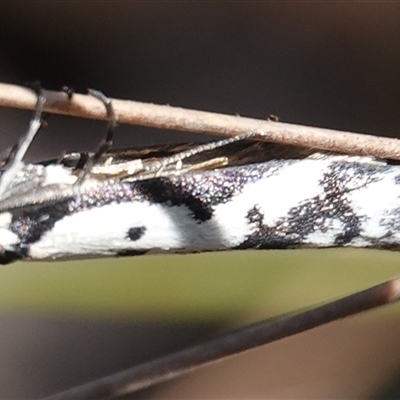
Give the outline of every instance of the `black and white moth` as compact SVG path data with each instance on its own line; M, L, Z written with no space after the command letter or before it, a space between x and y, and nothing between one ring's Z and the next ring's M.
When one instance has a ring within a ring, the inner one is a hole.
M187 252L245 249L352 246L397 249L399 241L399 167L392 162L372 158L330 153L316 153L312 150L261 142L253 133L202 145L167 146L104 152L99 150L92 155L73 153L54 160L33 164L23 162L24 155L41 124L39 108L27 133L0 166L0 262L4 264L17 260L45 260L132 255L161 252ZM220 338L98 380L50 398L114 398L167 380L205 364L282 338L352 314L398 300L400 295L398 278L322 306L251 325Z
M0 263L5 264L18 260L48 260L110 256L127 256L154 253L186 253L224 250L317 247L369 247L397 249L400 243L400 167L375 158L327 153L315 153L311 150L256 141L251 134L202 145L180 145L104 152L82 175L82 154L73 153L56 160L32 164L23 162L23 157L33 136L28 133L9 158L3 161L0 178ZM30 132L38 131L38 117L32 121Z

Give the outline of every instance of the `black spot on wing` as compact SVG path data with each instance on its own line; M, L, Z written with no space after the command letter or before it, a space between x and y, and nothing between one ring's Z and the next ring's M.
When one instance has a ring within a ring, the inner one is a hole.
M126 249L128 250L123 250L119 251L116 255L118 257L122 257L139 256L144 255L148 253L148 250L140 250Z
M281 249L294 248L299 246L300 242L298 237L292 234L288 230L283 229L285 225L279 222L275 225L271 227L263 224L264 215L260 210L258 206L255 206L249 210L246 217L248 221L253 227L253 233L248 236L246 240L241 243L236 249Z
M1 254L0 255L0 265L6 265L22 259L24 258L22 252L16 251L5 251Z
M147 199L150 203L161 204L167 204L170 206L178 206L185 205L193 214L193 218L200 221L204 221L209 220L212 216L212 207L209 201L206 199L193 193L193 187L189 188L188 184L182 184L181 180L172 178L161 178L157 179L148 179L150 180L136 182L140 191Z
M139 227L136 227L130 228L127 234L127 238L131 240L132 241L136 241L140 239L144 234L146 230L147 229L143 226Z
M357 211L353 209L351 202L345 194L354 189L358 189L376 181L376 172L385 172L388 168L386 164L378 165L371 165L367 163L341 163L337 162L332 165L324 176L322 182L325 196L322 202L321 213L322 220L333 219L337 219L342 223L343 227L342 231L335 238L333 245L339 247L343 246L351 242L355 238L360 236L361 232L362 216L358 215ZM317 225L315 229L320 229Z
M14 211L10 228L16 234L17 234L23 244L28 244L36 242L41 238L43 234L52 229L57 221L69 214L69 203L68 199L63 199L62 201L54 202L43 205L34 205L16 210Z

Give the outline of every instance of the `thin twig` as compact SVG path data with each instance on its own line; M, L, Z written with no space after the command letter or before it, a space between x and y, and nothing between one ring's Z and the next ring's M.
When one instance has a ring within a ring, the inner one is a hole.
M284 123L266 120L261 120L186 109L181 108L130 101L111 99L114 111L120 123L133 124L159 128L201 133L222 136L232 136L251 132L257 134L263 135L266 141L342 153L372 156L379 158L400 160L400 140L387 138ZM43 91L46 101L44 110L51 113L62 114L85 118L107 120L108 117L103 104L98 100L88 95L74 94L70 100L65 92ZM35 94L28 89L14 85L0 84L0 106L34 110L37 99Z
M210 341L164 357L91 382L55 395L46 398L45 400L69 400L110 399L135 392L140 390L171 379L203 366L242 352L316 327L349 316L393 302L400 299L400 277L368 289L325 304L312 309L302 310L295 313L245 327Z

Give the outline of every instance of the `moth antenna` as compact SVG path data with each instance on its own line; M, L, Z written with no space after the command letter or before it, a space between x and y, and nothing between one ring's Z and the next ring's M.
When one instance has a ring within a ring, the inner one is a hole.
M16 145L15 145L4 166L4 170L0 178L0 200L10 184L24 165L22 161L34 138L42 126L43 120L43 108L45 103L45 99L40 88L36 89L37 95L37 102L34 115L30 122L27 132L21 137Z
M226 146L232 143L247 140L252 140L257 141L261 134L251 132L251 133L242 134L234 136L228 138L206 143L200 144L194 147L157 161L152 162L146 169L148 171L155 171L155 176L159 176L167 166L171 165L193 156L197 154L216 149L217 148Z
M83 157L84 162L79 163L84 165L81 166L81 173L77 181L78 184L85 178L90 171L93 165L97 163L100 159L103 154L105 153L112 147L114 138L115 129L118 125L118 118L117 118L110 99L106 96L100 91L92 89L88 89L88 93L102 102L105 107L107 114L109 118L106 136L106 138L101 140L95 151L93 155L87 158Z

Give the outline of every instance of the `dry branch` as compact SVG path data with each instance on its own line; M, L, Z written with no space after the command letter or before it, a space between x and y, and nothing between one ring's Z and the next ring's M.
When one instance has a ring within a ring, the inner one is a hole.
M342 153L371 156L379 158L400 160L400 140L393 139L305 126L213 113L186 109L164 105L157 105L125 100L111 99L114 111L120 123L133 124L164 129L168 129L222 136L231 136L251 132L265 136L266 141ZM85 118L107 120L107 116L103 104L92 96L76 94L70 100L65 92L43 91L46 101L44 110L50 113L61 114ZM36 103L36 94L30 90L22 87L6 84L0 84L0 106L34 110Z

